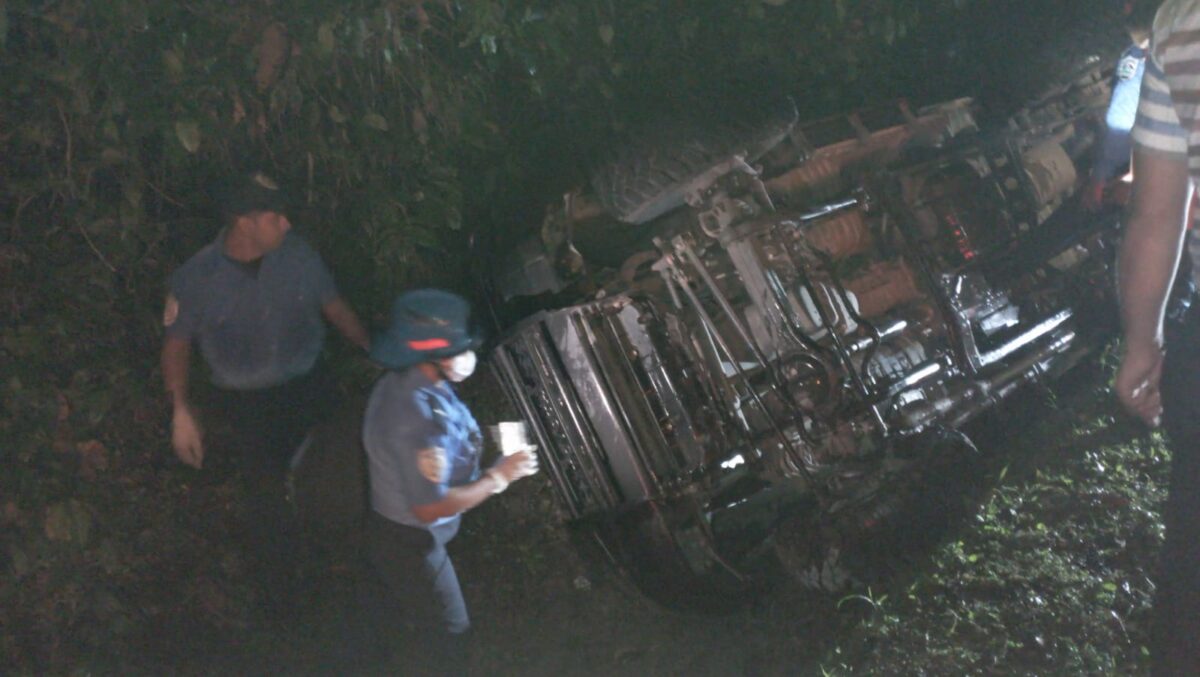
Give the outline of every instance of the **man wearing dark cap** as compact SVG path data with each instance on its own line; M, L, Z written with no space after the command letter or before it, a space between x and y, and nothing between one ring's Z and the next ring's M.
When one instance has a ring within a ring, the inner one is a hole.
M161 358L165 385L173 403L172 445L180 461L199 470L205 459L204 435L189 397L189 363L192 344L198 345L215 387L212 405L205 411L229 423L251 498L251 530L273 577L277 569L289 567L294 543L287 511L284 482L289 460L318 416L327 390L317 365L324 341L326 319L350 341L366 350L369 341L364 327L336 290L332 276L317 253L291 229L283 194L272 180L260 173L233 181L221 199L225 226L215 241L198 252L171 276L164 314L165 340Z

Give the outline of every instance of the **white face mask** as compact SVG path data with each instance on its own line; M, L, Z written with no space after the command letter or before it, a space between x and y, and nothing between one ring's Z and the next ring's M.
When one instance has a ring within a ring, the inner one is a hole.
M474 351L467 351L441 362L443 373L448 380L455 383L460 382L472 375L476 367L477 361L477 357Z

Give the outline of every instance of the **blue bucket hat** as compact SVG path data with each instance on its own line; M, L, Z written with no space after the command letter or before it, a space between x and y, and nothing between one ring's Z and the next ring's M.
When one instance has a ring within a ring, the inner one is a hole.
M402 293L393 304L387 329L372 339L370 358L389 369L404 369L419 363L451 357L476 348L481 344L481 339L469 330L470 305L466 300L455 294L440 289L422 289Z

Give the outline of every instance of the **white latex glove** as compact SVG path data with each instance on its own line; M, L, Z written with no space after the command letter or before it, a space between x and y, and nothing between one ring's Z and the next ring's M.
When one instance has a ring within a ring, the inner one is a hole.
M532 475L538 471L537 457L534 453L537 447L530 447L502 457L494 467L510 482Z

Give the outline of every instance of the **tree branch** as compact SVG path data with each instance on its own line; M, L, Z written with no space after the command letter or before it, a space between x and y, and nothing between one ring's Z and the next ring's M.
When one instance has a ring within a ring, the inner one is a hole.
M116 275L119 271L112 265L94 243L84 225L80 222L79 229L88 245L100 261Z
M66 140L66 147L64 160L68 184L70 184L72 179L73 136L67 119L61 101L56 101L56 106L60 119L62 123ZM74 190L72 185L71 193L74 197Z

